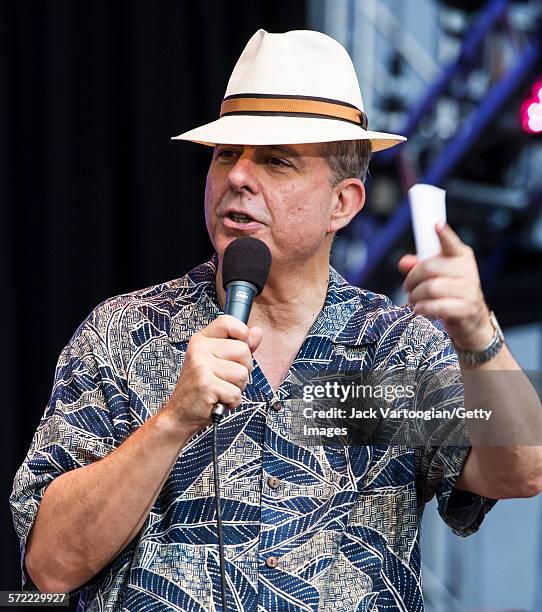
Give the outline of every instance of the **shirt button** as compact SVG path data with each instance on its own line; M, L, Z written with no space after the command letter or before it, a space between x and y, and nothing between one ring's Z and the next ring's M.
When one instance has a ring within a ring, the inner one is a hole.
M272 405L272 409L276 412L280 412L278 411L282 410L283 406L280 402L276 402Z
M270 476L267 481L268 486L272 489L276 489L280 486L281 482L278 478L274 476Z
M265 561L266 565L271 568L273 568L277 567L279 562L278 557L274 556L269 556Z

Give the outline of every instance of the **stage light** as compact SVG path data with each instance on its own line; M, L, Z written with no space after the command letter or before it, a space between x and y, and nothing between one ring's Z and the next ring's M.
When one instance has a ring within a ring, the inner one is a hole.
M535 84L532 89L531 95L524 101L521 107L521 118L524 131L535 134L542 133L542 80L538 80Z

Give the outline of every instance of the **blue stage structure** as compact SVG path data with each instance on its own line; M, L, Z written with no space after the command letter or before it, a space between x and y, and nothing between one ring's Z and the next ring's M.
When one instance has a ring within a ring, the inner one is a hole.
M484 130L521 83L542 59L542 47L538 38L532 38L519 53L512 67L491 89L480 105L463 123L461 130L445 146L420 181L438 185L442 183ZM413 133L422 117L427 114L455 77L465 74L473 65L479 45L492 27L503 15L509 3L505 0L491 0L474 22L464 40L458 57L429 88L419 105L410 113L405 126L400 132L408 136ZM410 215L406 198L400 204L394 213L367 244L367 257L365 263L361 268L347 267L344 271L345 275L352 284L365 285L370 276L395 243L409 227ZM397 153L395 149L380 154L382 160L385 155L389 160Z

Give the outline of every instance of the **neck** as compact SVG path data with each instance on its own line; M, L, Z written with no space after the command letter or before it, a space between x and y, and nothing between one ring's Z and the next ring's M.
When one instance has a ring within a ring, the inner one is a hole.
M281 266L279 262L273 262L269 277L263 292L255 299L249 321L249 325L257 325L263 329L272 329L277 332L286 331L301 327L310 327L323 306L327 292L329 276L329 253L324 257L297 265L290 262ZM216 285L217 295L222 308L225 303L225 292L222 286L221 267L221 261L216 277Z

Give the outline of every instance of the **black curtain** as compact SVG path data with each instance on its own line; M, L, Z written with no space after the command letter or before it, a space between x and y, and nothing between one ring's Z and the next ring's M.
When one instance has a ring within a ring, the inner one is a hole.
M170 137L218 117L218 110L231 71L248 38L260 27L276 32L305 28L305 1L276 0L272 2L204 0L114 0L61 0L35 1L15 0L0 3L0 246L3 284L0 305L2 394L0 440L3 454L0 563L1 589L20 589L19 552L8 503L14 475L24 457L50 393L56 358L77 327L95 305L108 297L178 277L211 255L212 248L205 229L203 214L204 181L211 149L200 145L170 141Z

